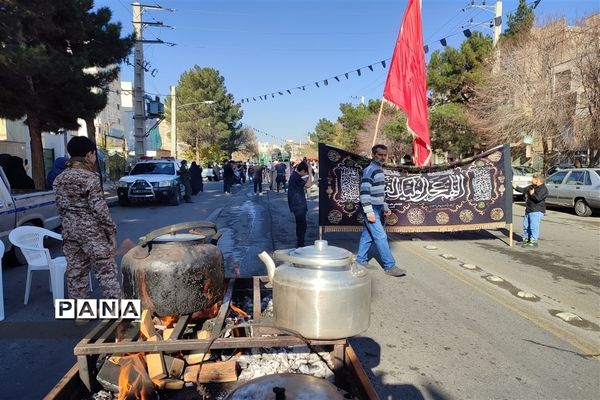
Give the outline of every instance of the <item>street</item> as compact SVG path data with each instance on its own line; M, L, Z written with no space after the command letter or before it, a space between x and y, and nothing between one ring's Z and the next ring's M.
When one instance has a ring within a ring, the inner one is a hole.
M391 247L400 267L407 271L407 277L393 278L383 274L375 258L370 261L373 284L370 329L350 341L381 399L596 399L600 390L600 268L599 264L600 220L598 216L581 218L566 210L550 209L542 222L540 247L534 249L510 248L504 231L390 235ZM267 192L262 196L253 196L251 183L234 187L232 196L224 196L220 183L205 183L205 192L193 197L194 203L174 207L162 205L140 205L132 207L112 207L111 212L118 227L118 264L123 254L137 242L139 237L157 228L189 220L213 220L224 234L218 245L224 251L226 276L264 275L267 271L256 256L259 251L289 248L295 243L293 218L287 207L286 193ZM5 321L0 322L0 383L3 399L37 399L46 394L75 362L73 347L94 325L74 326L73 321L55 321L46 272L35 272L28 306L22 304L26 266L4 266ZM357 233L325 234L330 244L356 251ZM316 191L309 197L308 244L318 237ZM514 204L515 239L519 238L524 210L522 203ZM557 316L566 311L579 317L567 322ZM58 252L61 247L54 243L52 252ZM95 296L102 297L95 282Z

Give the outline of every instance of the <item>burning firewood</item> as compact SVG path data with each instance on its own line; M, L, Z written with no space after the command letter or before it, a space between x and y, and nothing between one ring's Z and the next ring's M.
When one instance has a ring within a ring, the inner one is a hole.
M141 354L137 354L129 356L123 357L122 362L121 371L119 377L119 393L118 400L134 400L138 399L151 400L158 400L158 394L154 388L151 380L146 371Z

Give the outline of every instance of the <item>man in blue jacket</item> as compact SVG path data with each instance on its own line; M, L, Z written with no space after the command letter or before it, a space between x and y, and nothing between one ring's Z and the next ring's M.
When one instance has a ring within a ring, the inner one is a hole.
M366 217L363 223L363 230L360 239L356 262L365 266L368 262L368 253L371 246L374 242L382 260L385 273L389 275L398 277L406 275L404 271L396 266L396 262L391 252L388 241L387 234L384 228L383 223L384 218L392 214L385 200L385 176L383 170L383 166L388 155L388 150L386 146L382 144L377 144L372 149L372 162L363 170L360 187L360 200L363 211Z

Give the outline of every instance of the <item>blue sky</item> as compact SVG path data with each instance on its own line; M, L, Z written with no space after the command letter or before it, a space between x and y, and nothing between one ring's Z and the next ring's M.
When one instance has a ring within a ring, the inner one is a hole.
M361 70L361 77L357 76L356 69L373 64L391 57L407 0L388 1L328 0L312 1L270 0L141 0L141 4L158 4L176 11L146 11L144 21L160 21L176 29L148 27L144 32L144 39L160 38L177 46L150 44L144 46L145 58L158 73L153 77L146 73L145 84L146 92L164 97L178 80L180 75L195 64L218 69L223 76L228 90L239 103L242 99L256 97L258 101L242 104L244 112L243 123L256 129L258 141L280 142L285 139L304 140L320 118L335 120L339 114L339 104L347 102L358 103L363 95L366 100L380 98L388 71L379 64ZM469 8L470 0L422 0L423 29L424 41L431 51L442 48L439 39L447 38L448 45L457 47L464 38L461 31L467 27L492 35L485 23L493 18L492 12L477 8ZM541 0L535 12L539 21L565 16L570 23L600 10L600 0ZM95 6L108 6L113 12L113 19L122 23L125 32L132 32L132 12L129 0L96 0ZM503 0L503 29L506 25L506 14L516 9L519 0ZM339 83L330 78L327 86L315 87L315 82L351 71L347 80L344 76ZM122 65L122 80L133 80L133 67ZM260 102L258 96L280 91L284 93ZM469 26L470 19L485 25ZM293 89L306 84L306 91ZM475 5L481 5L483 0L476 0ZM487 0L487 5L493 5L495 1Z

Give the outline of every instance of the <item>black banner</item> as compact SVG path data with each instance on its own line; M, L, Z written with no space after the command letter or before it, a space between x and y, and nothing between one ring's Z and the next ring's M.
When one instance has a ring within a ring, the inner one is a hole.
M504 145L492 149L476 156L453 164L425 168L384 166L386 201L393 213L386 220L386 230L393 232L432 232L489 229L500 228L512 222L512 171L509 145ZM372 160L337 148L319 143L319 222L326 232L360 230L364 218L359 201L361 172Z

